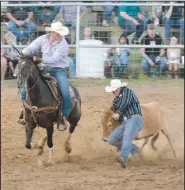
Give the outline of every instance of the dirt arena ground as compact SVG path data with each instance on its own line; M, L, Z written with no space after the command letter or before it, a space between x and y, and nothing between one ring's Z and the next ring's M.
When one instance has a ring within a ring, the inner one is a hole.
M4 87L1 106L2 110L1 123L1 159L2 169L1 173L2 179L2 190L101 190L171 190L179 190L184 189L184 166L183 162L184 158L184 91L183 80L175 81L156 81L147 82L129 81L129 86L134 89L139 98L141 103L146 103L151 101L155 101L159 102L166 112L168 116L169 131L178 157L178 159L174 159L172 152L165 138L162 134L157 142L158 153L152 152L147 145L143 152L144 160L140 160L138 157L133 158L126 170L122 169L116 161L116 150L101 140L102 130L100 121L103 110L109 107L112 100L113 96L104 92L104 86L110 81L92 80L87 80L83 81L77 80L75 83L79 89L82 99L82 117L78 127L72 137L72 153L69 161L65 160L64 142L68 135L68 131L60 132L55 129L54 136L54 157L55 165L49 166L38 167L35 154L35 150L28 150L24 147L25 141L25 132L23 127L16 123L19 114L21 109L21 103L18 97L15 85L10 86L10 83ZM37 142L45 133L44 129L36 128L33 138L33 142ZM45 164L48 159L48 149L45 145L44 152L41 158Z

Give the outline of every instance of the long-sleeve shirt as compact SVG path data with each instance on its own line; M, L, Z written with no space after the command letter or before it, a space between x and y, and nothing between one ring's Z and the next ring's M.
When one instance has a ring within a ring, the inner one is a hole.
M118 112L120 114L120 118L122 121L124 117L129 117L129 116L137 114L142 115L141 109L138 98L136 96L132 90L126 87L122 89L120 93L113 101L113 105L114 111Z
M69 24L70 24L74 27L76 27L76 23L77 11L77 7L73 4L75 3L71 2L72 6L60 6L59 14L62 14L63 15L64 23ZM80 12L83 13L87 13L87 7L85 6L80 6Z
M40 52L42 53L42 57L43 63L51 67L56 67L65 68L69 66L69 63L67 59L69 46L64 38L55 42L55 43L51 45L49 41L50 34L46 34L39 37L35 40L29 45L25 48L23 49L23 53L31 56L39 54Z

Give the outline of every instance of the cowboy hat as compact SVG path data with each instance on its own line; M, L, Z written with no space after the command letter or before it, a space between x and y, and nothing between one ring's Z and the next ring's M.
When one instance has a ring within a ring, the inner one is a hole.
M69 34L69 29L67 27L63 26L61 22L53 22L55 23L51 23L51 27L46 27L46 31L52 31L57 33L61 35L61 36L65 36Z
M125 87L129 84L127 82L123 82L123 83L118 79L114 79L110 81L110 86L106 86L105 89L106 92L112 92L121 87Z

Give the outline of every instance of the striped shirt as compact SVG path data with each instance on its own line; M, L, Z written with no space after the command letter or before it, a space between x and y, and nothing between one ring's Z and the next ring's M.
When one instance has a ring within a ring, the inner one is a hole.
M141 109L138 98L136 96L132 90L126 87L127 88L123 88L120 93L113 101L113 105L114 111L116 111L120 114L120 118L122 121L124 117L128 117L132 115L138 114L142 116Z

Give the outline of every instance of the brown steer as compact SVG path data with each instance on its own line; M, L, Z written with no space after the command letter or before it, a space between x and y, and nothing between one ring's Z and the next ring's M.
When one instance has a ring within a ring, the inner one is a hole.
M167 123L165 119L165 115L164 112L159 104L155 102L149 102L151 103L143 104L142 103L141 108L144 121L144 125L142 129L139 132L135 139L136 140L145 139L145 140L141 148L141 151L143 148L147 143L149 139L149 137L153 136L151 142L151 148L152 146L153 150L156 150L154 144L158 137L160 131L166 136L173 152L173 153L176 158L176 154L172 145L171 140L167 131ZM114 120L112 117L113 112L112 107L111 108L105 111L102 120L103 131L103 135L102 139L105 141L107 141L107 139L110 134L114 129L120 125L119 121Z

